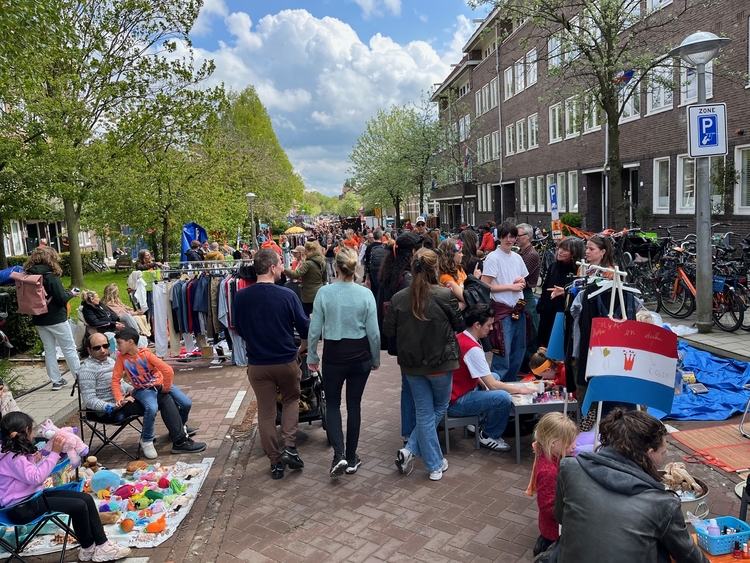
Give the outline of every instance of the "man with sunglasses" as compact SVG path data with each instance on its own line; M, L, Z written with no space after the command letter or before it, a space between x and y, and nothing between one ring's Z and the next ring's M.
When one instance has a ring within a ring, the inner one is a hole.
M84 337L82 356L86 356L81 365L78 377L82 399L88 411L95 415L96 419L105 424L117 424L134 415L141 416L145 411L143 406L133 396L133 387L123 380L120 382L123 398L119 407L111 389L112 375L115 363L114 359L110 356L110 343L108 337L100 332ZM165 393L158 393L158 406L162 419L168 430L173 444L171 453L175 454L200 452L206 449L206 443L195 442L190 438L197 430L183 425L179 410L172 397Z

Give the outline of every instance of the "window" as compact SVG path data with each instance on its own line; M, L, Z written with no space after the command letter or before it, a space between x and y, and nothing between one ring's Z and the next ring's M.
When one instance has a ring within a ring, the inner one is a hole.
M491 139L490 135L486 135L483 139L483 151L484 163L492 159L491 144Z
M565 137L570 138L576 136L580 129L580 102L575 98L569 98L565 104Z
M646 0L646 5L648 10L656 10L662 8L662 7L672 3L672 0Z
M620 117L620 123L630 121L639 118L640 114L640 90L633 85L628 85L619 92L619 103L623 110ZM627 102L625 100L627 96Z
M569 197L568 199L570 212L574 212L578 211L578 175L577 171L572 171L568 173L568 183Z
M478 138L477 141L476 159L478 164L480 164L484 162L485 158L484 159L483 142L483 138Z
M529 203L529 212L535 212L537 208L537 200L536 181L536 177L530 177L527 181L528 185Z
M520 183L521 211L523 212L528 211L528 204L527 206L528 198L527 181L524 177L518 182Z
M510 98L514 95L513 80L513 67L508 67L504 72L504 99L506 100Z
M560 68L562 61L562 46L559 34L551 36L548 42L548 69Z
M534 114L528 117L528 148L530 149L538 147L538 114Z
M470 115L466 113L466 115L459 119L459 141L463 141L467 139L470 135Z
M469 93L470 89L470 82L468 81L459 86L458 95L459 98Z
M695 162L693 158L684 155L677 158L677 213L690 213L694 212L695 195Z
M547 198L546 193L545 176L537 176L536 180L537 188L537 208L540 213L546 211L546 204Z
M527 87L537 83L537 54L536 49L533 49L526 54L526 83Z
M735 159L736 167L739 173L739 178L736 189L735 196L735 212L749 214L750 212L750 146L735 148Z
M490 109L497 107L498 103L498 78L496 77L490 81L489 89L490 99Z
M514 154L515 148L515 124L507 125L505 129L506 135L506 148L505 152L506 156Z
M491 85L487 84L481 88L481 98L483 109L483 113L489 111L490 107L490 86Z
M596 131L601 129L601 109L594 95L589 92L585 97L585 109L584 132Z
M581 33L581 28L580 30L581 23L579 17L575 17L570 20L571 31L566 35L567 43L568 43L567 48L563 54L563 61L570 61L576 59L579 55L579 50L578 45L579 37Z
M653 164L653 213L669 213L670 201L670 161L668 157L661 159L654 159Z
M495 131L491 133L491 155L492 160L499 159L500 155L500 148L499 131Z
M671 109L673 104L673 96L671 84L672 80L672 66L663 66L652 69L649 84L648 107L648 114Z
M515 93L521 93L525 88L525 70L524 59L522 58L515 62L514 67Z
M526 120L520 120L516 122L516 141L517 145L516 148L516 152L526 151Z
M496 42L494 41L484 49L483 54L483 58L485 59L496 52Z
M691 104L697 102L697 73L696 69L687 67L683 64L681 71L681 105ZM713 61L710 61L705 67L705 72L706 98L709 99L713 97L713 91L712 87L713 77Z
M561 212L565 212L567 209L567 201L566 178L566 173L557 173L557 196L558 210Z
M482 92L481 90L475 93L475 108L476 116L478 117L484 113L484 109L482 97Z
M550 143L556 142L562 140L564 125L564 116L562 104L557 104L550 107L549 112L549 121Z
M492 212L492 185L488 184L482 184L478 186L478 208L479 212Z
M629 3L623 6L624 11L629 15L625 18L624 27L630 27L640 16L640 0L629 0Z

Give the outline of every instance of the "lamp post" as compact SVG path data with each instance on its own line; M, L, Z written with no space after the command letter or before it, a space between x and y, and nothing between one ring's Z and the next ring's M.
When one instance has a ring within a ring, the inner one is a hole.
M255 193L248 192L245 197L248 204L251 218L251 225L252 247L253 249L258 250L257 240L256 233L256 228L254 220L254 216L253 201L257 197Z
M709 157L697 157L695 161L696 171L696 192L695 203L697 244L696 293L697 327L700 333L712 332L712 279L711 222L711 199L709 181ZM670 51L669 55L680 58L691 67L695 67L697 74L697 93L699 105L706 105L705 67L720 51L722 47L731 42L729 38L720 38L713 33L698 31L685 38L680 45Z

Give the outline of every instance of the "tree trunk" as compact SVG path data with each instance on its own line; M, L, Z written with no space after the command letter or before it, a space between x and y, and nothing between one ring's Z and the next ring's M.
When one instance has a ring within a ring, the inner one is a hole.
M620 155L619 130L617 121L608 120L609 134L609 170L604 173L609 173L609 205L614 223L611 227L617 230L627 227L629 215L628 210L629 201L624 196L622 182L622 163ZM604 224L602 228L608 228L608 224ZM638 189L632 186L631 189Z
M168 262L169 258L168 238L169 234L169 219L168 214L165 213L163 220L162 228L163 228L161 240L162 254L162 263Z
M401 201L399 197L394 197L393 201L395 208L395 228L397 229L401 228L401 226L400 205Z
M68 233L70 257L70 261L71 287L85 287L82 266L81 250L79 243L79 216L75 208L75 202L69 197L63 197L64 213Z
M0 240L0 258L0 269L4 269L8 268L8 264L7 257L5 252L4 237L5 233L4 230L5 220L4 216L0 213Z
M419 185L419 215L425 215L424 208L424 193L425 195L424 181L421 181Z

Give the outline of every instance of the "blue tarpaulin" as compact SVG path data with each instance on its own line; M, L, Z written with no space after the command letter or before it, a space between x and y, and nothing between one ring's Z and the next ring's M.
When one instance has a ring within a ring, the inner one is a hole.
M750 364L736 360L720 358L708 352L698 350L690 346L682 340L678 344L678 353L684 354L683 363L685 371L693 371L697 380L709 389L708 393L696 395L689 391L675 396L670 415L654 409L649 409L649 413L660 419L667 418L678 420L724 420L739 412L743 412L750 395L750 391L744 390L742 386L750 382Z
M202 243L209 239L204 228L195 222L191 222L183 226L181 244L181 256L180 260L183 262L187 261L186 253L190 248L190 244L193 240L197 240Z

